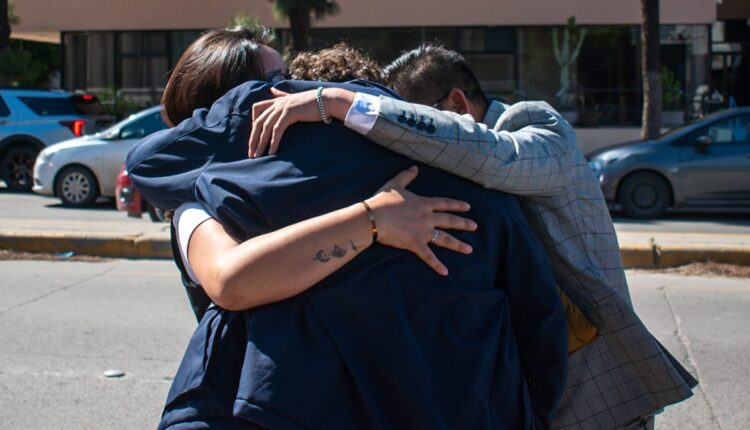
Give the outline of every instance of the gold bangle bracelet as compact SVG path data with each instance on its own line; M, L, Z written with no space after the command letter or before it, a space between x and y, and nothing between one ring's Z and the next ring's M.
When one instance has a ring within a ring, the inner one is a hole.
M369 205L364 201L361 202L365 209L368 217L371 223L372 243L376 243L378 238L378 231L374 213Z

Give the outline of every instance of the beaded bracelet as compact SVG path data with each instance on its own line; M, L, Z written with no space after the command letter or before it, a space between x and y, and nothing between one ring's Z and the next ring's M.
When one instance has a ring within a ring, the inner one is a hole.
M319 111L322 119L325 124L331 124L332 120L328 115L325 110L325 109L322 97L323 87L319 85L316 92L316 98Z

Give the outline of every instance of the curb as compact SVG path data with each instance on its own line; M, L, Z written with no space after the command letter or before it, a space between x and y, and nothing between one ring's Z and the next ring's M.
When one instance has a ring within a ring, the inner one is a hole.
M0 248L20 252L43 253L55 253L72 252L77 255L86 255L111 258L146 259L172 259L172 251L170 241L162 237L132 236L114 237L110 235L81 235L61 234L1 233L0 238Z
M624 268L629 269L654 269L674 267L699 262L711 262L745 266L750 266L750 246L721 246L713 247L684 245L676 246L662 246L653 244L649 245L624 245L620 247Z
M149 236L145 235L128 236L59 234L51 233L27 233L1 232L0 237L0 249L22 252L41 253L55 253L72 252L77 255L86 255L113 258L142 259L172 259L171 241L160 235ZM691 246L687 245L671 246L659 245L653 243L647 245L637 244L623 244L620 249L624 267L628 269L655 269L679 266L691 263L708 261L745 266L750 266L750 246Z

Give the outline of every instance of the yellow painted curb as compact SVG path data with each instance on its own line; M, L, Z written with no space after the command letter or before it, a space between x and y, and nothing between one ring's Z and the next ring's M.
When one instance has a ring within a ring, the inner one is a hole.
M170 242L167 238L156 236L128 236L116 237L109 235L76 235L68 233L27 233L1 232L0 237L0 248L21 252L48 253L72 252L78 255L88 255L112 258L153 259L172 259ZM691 246L662 246L652 243L650 244L623 244L620 249L624 267L630 269L636 268L647 269L672 267L697 262L711 261L721 263L750 266L750 247L746 246L725 247Z
M155 259L172 258L171 247L168 239L158 238L121 237L103 236L78 236L54 234L38 235L40 234L6 233L0 235L0 249L6 249L21 252L44 253L51 253L72 252L77 255L88 255L113 258L134 258Z
M625 268L663 268L674 267L697 262L713 262L746 266L750 266L750 246L711 247L698 245L662 246L655 244L649 245L621 245L621 254Z

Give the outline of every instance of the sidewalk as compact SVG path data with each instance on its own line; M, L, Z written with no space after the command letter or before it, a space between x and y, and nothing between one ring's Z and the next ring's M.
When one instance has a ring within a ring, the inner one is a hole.
M0 248L23 252L68 253L116 258L171 258L171 247L169 241L169 225L154 223L144 220L110 221L96 221L72 222L68 220L47 222L41 227L38 220L5 220L0 228ZM618 233L625 268L652 268L676 266L698 261L709 261L750 266L750 234L631 232Z

